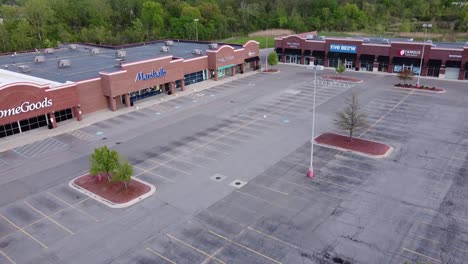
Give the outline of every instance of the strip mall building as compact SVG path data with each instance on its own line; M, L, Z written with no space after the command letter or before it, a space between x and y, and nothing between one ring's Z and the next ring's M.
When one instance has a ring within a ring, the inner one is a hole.
M279 57L279 61L285 63L322 65L326 67L336 67L340 60L349 70L395 73L407 68L417 75L449 79L468 80L468 43L447 43L417 42L410 39L390 39L376 38L350 37L346 38L317 36L317 31L275 38L275 50ZM420 66L422 61L422 72Z
M60 122L74 118L80 122L82 115L105 109L116 111L120 108L132 106L136 101L163 93L174 94L185 89L189 85L211 79L216 80L259 69L259 42L249 41L243 45L228 45L222 44L180 41L176 40L132 45L121 47L109 47L72 44L58 48L17 54L0 55L0 138L46 126L53 129Z

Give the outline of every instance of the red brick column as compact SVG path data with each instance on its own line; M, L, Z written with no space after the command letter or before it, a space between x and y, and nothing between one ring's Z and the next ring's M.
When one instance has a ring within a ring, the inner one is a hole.
M181 81L181 91L184 91L185 90L185 86L184 79L179 80Z
M127 93L123 95L125 99L125 103L126 107L131 107L131 103L129 94Z
M374 60L373 65L373 72L378 72L379 62L376 60Z
M72 107L72 110L73 114L77 120L77 121L81 121L82 119L82 113L80 109L80 106L75 106L77 107Z
M301 50L301 59L300 60L302 65L304 65L305 64L304 51L305 50Z
M53 112L49 113L49 121L52 125L53 128L56 128L57 126L55 115L55 114L56 113Z
M286 59L285 54L285 50L283 47L282 52L282 62L285 63Z
M242 63L241 66L241 73L243 74L245 71L245 63Z
M218 81L218 71L219 70L215 69L215 81Z
M109 99L110 108L112 111L116 111L117 110L116 99L113 97L108 97Z
M235 76L236 72L236 65L231 68L232 70L232 74L230 75Z
M175 83L171 81L170 84L170 90L171 94L174 94L175 92Z

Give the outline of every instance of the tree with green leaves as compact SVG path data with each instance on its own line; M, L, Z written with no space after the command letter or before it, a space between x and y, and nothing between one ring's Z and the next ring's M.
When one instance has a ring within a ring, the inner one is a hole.
M368 124L366 120L367 114L361 111L361 107L356 94L352 94L351 98L346 98L346 107L341 111L337 113L337 118L334 123L341 129L345 130L349 132L349 141L352 141L353 133L358 130L364 128L368 126Z
M90 164L91 162L90 170L90 174L97 176L99 181L103 180L102 179L102 174L106 174L104 175L110 180L112 176L114 171L119 168L120 164L119 159L119 155L117 151L108 149L107 146L104 146L99 148L95 148L90 158Z
M398 72L397 75L398 79L403 80L404 84L405 86L406 84L406 82L412 80L413 78L413 73L409 68L405 68Z
M341 75L342 73L346 71L346 67L344 65L340 60L338 63L338 65L335 70L336 70L336 73Z
M269 54L267 58L267 61L268 65L272 66L270 67L277 65L278 63L278 56L276 52L274 51L270 53Z
M133 167L127 162L129 161L125 161L124 163L119 165L117 169L115 170L113 174L112 181L125 183L124 184L126 191L128 188L128 184L130 181L133 174Z

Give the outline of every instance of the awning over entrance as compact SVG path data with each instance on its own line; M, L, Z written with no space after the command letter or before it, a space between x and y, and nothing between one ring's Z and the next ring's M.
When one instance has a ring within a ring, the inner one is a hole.
M228 68L230 68L236 65L234 64L228 64L230 65L223 66L218 68L218 70L222 70Z
M253 61L257 61L260 59L258 58L260 57L257 56L253 57L245 59L245 62L248 63Z

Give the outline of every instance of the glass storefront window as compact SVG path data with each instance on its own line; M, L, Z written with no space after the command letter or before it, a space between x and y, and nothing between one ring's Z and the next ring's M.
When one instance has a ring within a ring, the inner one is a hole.
M72 111L70 108L54 112L55 116L56 122L59 122L74 118L73 117Z

